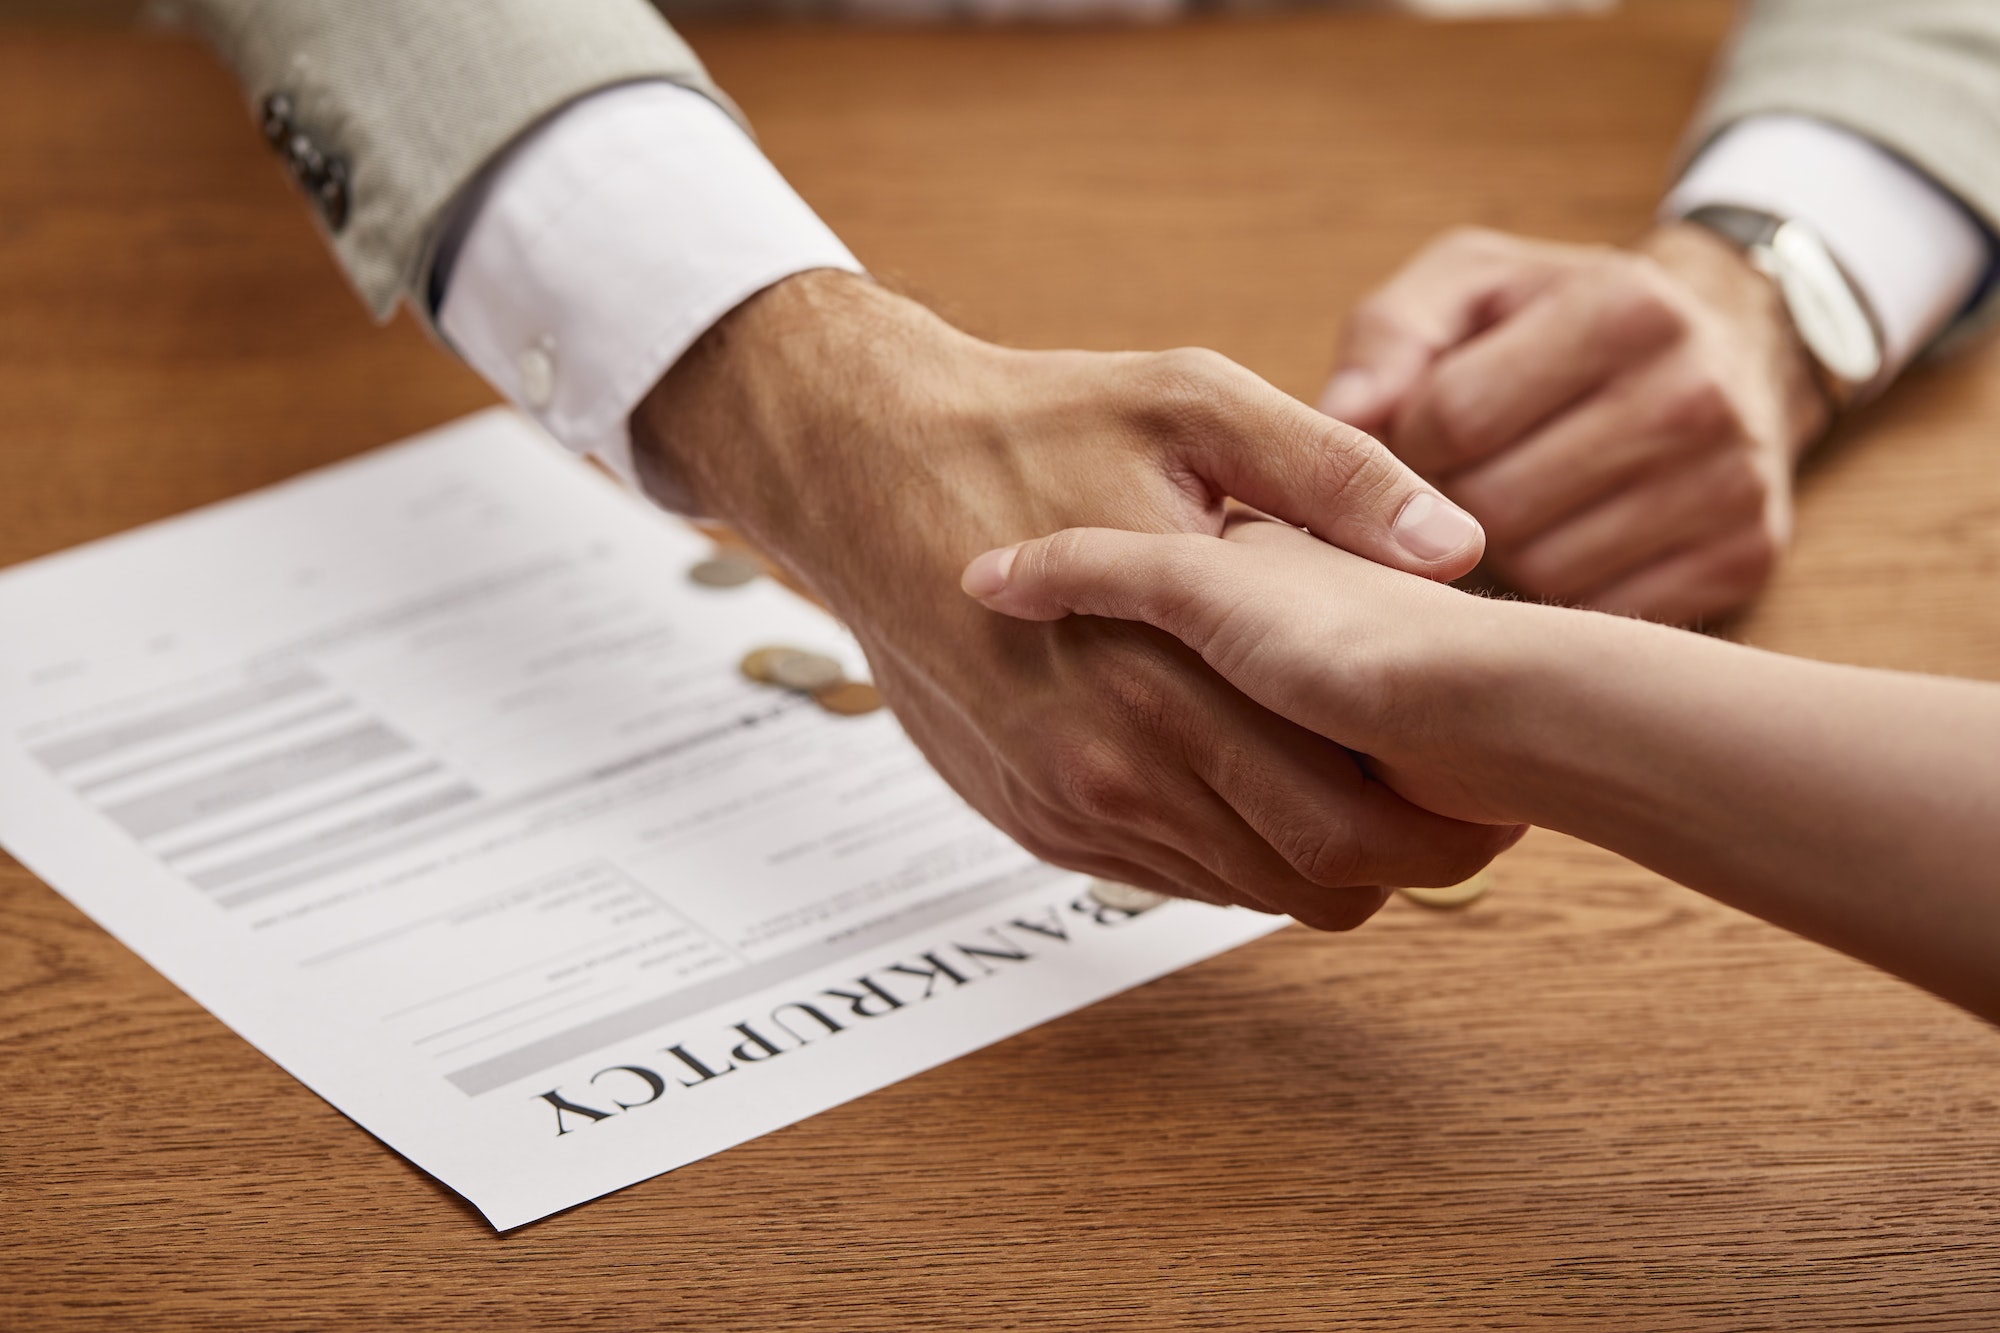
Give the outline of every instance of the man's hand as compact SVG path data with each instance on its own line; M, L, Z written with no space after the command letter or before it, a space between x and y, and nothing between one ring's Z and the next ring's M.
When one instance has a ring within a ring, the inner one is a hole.
M1827 425L1828 410L1774 287L1731 246L1698 227L1676 223L1653 232L1633 251L1540 242L1479 230L1454 232L1437 241L1362 305L1350 322L1340 364L1321 401L1325 412L1381 436L1397 455L1481 520L1489 537L1488 566L1501 579L1528 594L1681 624L1737 609L1763 586L1790 538L1792 474L1798 458Z
M1365 757L1368 771L1410 802L1438 814L1494 826L1509 839L1524 831L1525 815L1514 807L1528 766L1496 765L1482 718L1516 716L1521 691L1507 689L1504 665L1528 661L1542 668L1564 645L1548 632L1566 620L1600 621L1574 612L1478 597L1357 558L1285 524L1241 513L1230 518L1221 539L1197 534L1146 534L1104 529L1071 529L977 556L962 575L962 589L994 611L1035 622L1087 615L1149 624L1177 638L1243 693L1276 714Z
M1147 627L1088 621L1035 626L990 614L959 592L960 569L977 552L1078 523L1155 532L1221 532L1227 495L1291 519L1344 548L1429 578L1452 578L1475 565L1482 545L1478 528L1364 435L1323 417L1213 353L1114 354L1009 351L961 334L915 304L848 275L810 272L767 289L712 330L656 388L632 419L641 474L654 493L727 520L793 572L853 628L903 725L942 773L975 806L1034 853L1062 865L1177 894L1280 911L1327 929L1358 925L1382 902L1381 886L1450 884L1466 877L1507 843L1506 832L1442 818L1404 802L1336 745L1271 715L1225 684L1182 645Z

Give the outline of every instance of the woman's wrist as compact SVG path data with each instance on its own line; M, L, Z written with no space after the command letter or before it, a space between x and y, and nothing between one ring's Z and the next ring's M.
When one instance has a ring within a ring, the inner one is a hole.
M1436 765L1454 771L1467 799L1493 821L1561 825L1609 739L1590 736L1592 724L1576 716L1577 705L1625 649L1622 641L1636 623L1594 613L1455 593L1449 614L1436 619L1396 694L1398 714L1422 728L1420 743Z
M1467 783L1502 817L1567 832L1627 853L1650 837L1654 825L1700 794L1683 758L1683 743L1708 720L1703 710L1726 696L1741 648L1686 631L1600 612L1487 600L1479 626L1482 644L1453 682L1453 725L1458 728Z

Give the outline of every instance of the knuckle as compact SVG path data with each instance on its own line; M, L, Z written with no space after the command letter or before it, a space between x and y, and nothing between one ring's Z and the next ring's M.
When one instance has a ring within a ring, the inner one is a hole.
M1520 593L1544 602L1565 603L1577 596L1579 581L1572 570L1551 563L1521 568L1510 582Z
M1735 402L1717 379L1705 373L1695 373L1687 376L1663 397L1659 425L1672 434L1704 441L1739 438L1744 435L1743 424Z
M1454 460L1468 460L1484 454L1492 432L1489 419L1491 396L1462 376L1446 373L1434 377L1427 397L1435 437L1445 453Z
M1409 476L1404 466L1384 447L1371 438L1339 423L1327 423L1329 428L1321 431L1310 443L1306 456L1313 460L1308 486L1322 507L1346 514L1384 513Z
M1742 555L1734 570L1751 589L1761 587L1775 572L1782 555L1782 546L1778 535L1765 526L1759 525L1744 542Z
M1244 394L1246 371L1221 353L1198 347L1183 347L1147 355L1140 364L1135 385L1139 398L1136 411L1140 419L1172 436L1197 437L1224 426L1233 416L1232 409Z
M1135 776L1132 766L1108 746L1093 741L1059 747L1044 777L1052 801L1060 809L1094 823L1125 825L1135 822L1148 806L1147 798Z
M1733 515L1748 518L1761 514L1766 508L1771 492L1770 481L1748 453L1738 453L1730 456L1713 490L1714 505L1717 510Z
M1175 694L1152 670L1131 669L1116 673L1105 680L1102 686L1102 703L1114 728L1146 742L1156 742L1171 732L1177 714Z
M1221 590L1205 560L1192 544L1205 539L1191 535L1176 535L1161 549L1158 586L1143 594L1139 608L1146 619L1199 654L1207 654L1220 638L1226 644L1226 631L1240 605L1220 597ZM1132 710L1127 716L1151 719L1155 711L1169 713L1171 701L1148 694L1143 700L1145 708ZM1123 682L1123 688L1139 693L1143 683L1136 679Z
M1531 548L1511 558L1502 576L1518 591L1539 599L1557 601L1568 600L1581 591L1579 574L1573 563L1537 548Z
M1561 601L1572 594L1573 572L1566 563L1552 556L1531 549L1492 562L1494 571L1511 589L1532 598L1548 601Z
M1355 839L1345 831L1331 825L1299 825L1283 832L1273 847L1301 878L1319 888L1344 888L1352 885L1359 866L1359 849Z
M1073 529L1064 529L1040 539L1031 544L1024 553L1026 568L1013 576L1018 579L1023 573L1036 582L1059 580L1065 572L1076 570L1086 554L1085 544L1080 534Z
M1745 531L1729 543L1704 582L1709 590L1701 615L1724 614L1739 607L1761 590L1775 573L1782 557L1783 543L1776 533L1761 525Z
M1210 403L1231 384L1238 369L1227 357L1210 349L1198 347L1181 347L1152 354L1146 359L1143 372L1149 391L1163 401L1202 404Z
M1486 531L1489 552L1496 553L1509 548L1523 523L1535 511L1539 492L1505 475L1482 471L1475 471L1448 480L1439 489L1449 500L1475 517Z
M1255 622L1255 615L1245 615L1239 603L1203 617L1184 615L1174 631L1199 653L1217 676L1229 681L1255 678L1260 651L1267 648L1267 635Z
M1376 447L1371 439L1343 423L1329 421L1314 432L1308 446L1315 463L1314 472L1320 488L1330 494L1347 496L1366 485Z
M1621 253L1606 263L1610 281L1603 295L1605 328L1623 346L1638 349L1657 347L1685 336L1691 328L1690 316L1678 287L1670 275L1649 257Z

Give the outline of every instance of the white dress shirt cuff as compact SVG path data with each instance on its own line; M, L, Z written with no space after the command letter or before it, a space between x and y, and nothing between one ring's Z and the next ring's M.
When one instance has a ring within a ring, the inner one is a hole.
M813 268L862 271L850 253L767 161L742 129L709 98L668 82L621 85L581 100L533 131L497 168L463 228L436 321L443 335L474 369L569 448L595 454L628 482L634 481L628 419L641 400L694 341L738 304L778 280Z
M1884 337L1887 370L1898 372L1963 310L1994 262L1986 233L1954 196L1905 161L1867 139L1826 122L1802 116L1770 114L1739 121L1713 139L1670 192L1661 209L1662 219L1678 219L1707 204L1725 204L1751 208L1806 223L1823 239L1872 308Z

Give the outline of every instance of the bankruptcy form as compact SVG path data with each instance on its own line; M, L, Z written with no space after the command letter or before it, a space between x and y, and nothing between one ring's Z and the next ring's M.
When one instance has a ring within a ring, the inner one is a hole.
M683 577L710 543L573 461L518 417L497 410L268 490L0 572L0 844L313 1091L507 1229L710 1155L1276 928L1278 920L1182 902L1135 914L1099 906L1082 878L1036 861L955 797L886 713L844 718L740 675L748 651L777 642L836 657L858 679L867 665L837 622L769 580L712 590Z

